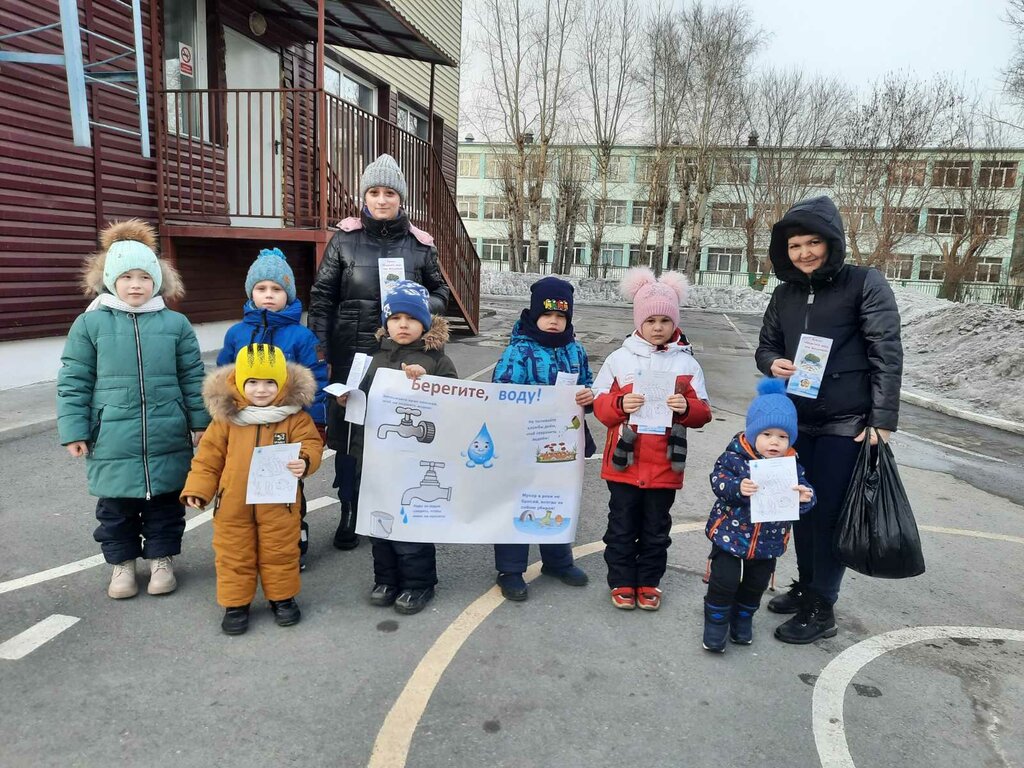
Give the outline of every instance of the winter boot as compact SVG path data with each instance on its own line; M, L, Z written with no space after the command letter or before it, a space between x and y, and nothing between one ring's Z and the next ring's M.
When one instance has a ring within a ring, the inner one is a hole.
M833 607L819 595L812 591L808 590L805 600L796 615L777 627L774 634L777 639L783 642L793 644L807 644L822 638L834 637L837 633Z
M429 587L424 589L408 589L401 591L396 600L394 607L397 613L408 615L414 614L420 612L434 596L434 587Z
M784 593L774 597L768 602L767 607L769 611L780 614L792 614L797 612L802 601L807 588L806 585L794 580L791 584L790 588Z
M350 502L341 502L342 512L340 521L333 538L333 546L337 549L344 551L355 549L359 544L359 537L355 534L356 518Z
M637 434L634 430L627 425L623 425L620 436L613 451L611 461L613 468L618 471L624 471L634 463L634 451Z
M703 649L718 653L724 653L726 646L726 641L729 630L729 622L730 608L726 606L715 606L704 602L704 616Z
M250 605L227 608L221 624L222 630L225 634L232 635L239 635L245 633L248 627Z
M496 582L500 588L501 593L504 598L511 601L524 601L528 599L528 587L523 577L523 573L499 573L497 577Z
M294 598L290 598L282 601L269 601L277 625L284 627L295 625L301 620L301 612Z
M146 591L151 595L158 595L171 593L175 590L177 585L173 567L173 560L171 556L153 558L150 562L151 577Z
M733 643L738 644L748 645L752 643L752 622L753 614L757 611L759 606L751 606L738 603L733 603L730 613L730 638Z
M582 569L575 565L571 565L567 568L561 569L552 568L546 565L542 565L541 569L541 573L558 579L568 586L586 586L589 581L589 577Z
M389 607L394 604L399 592L396 586L385 584L375 584L371 593L369 601L372 605L380 607Z
M107 592L108 596L114 599L121 599L130 598L136 595L138 591L136 576L136 559L131 559L113 565L112 573Z

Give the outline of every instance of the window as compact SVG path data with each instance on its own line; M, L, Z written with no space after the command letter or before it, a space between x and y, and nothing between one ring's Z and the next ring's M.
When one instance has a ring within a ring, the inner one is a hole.
M795 171L797 182L805 185L825 187L834 185L837 168L835 164L812 161L804 161L797 164Z
M539 201L540 215L541 222L549 222L551 219L553 210L551 198L543 198Z
M629 175L629 167L631 159L629 156L616 155L609 158L608 175L609 181L622 182L628 181Z
M480 165L480 155L475 153L473 154L459 153L458 158L458 177L470 177L475 178L479 177Z
M562 157L559 163L559 172L564 178L573 180L586 182L591 180L591 156L567 155Z
M606 200L604 210L605 223L611 225L622 225L627 223L627 201L623 200ZM595 203L595 217L597 208Z
M891 184L899 186L924 186L925 182L927 165L925 160L916 160L914 161L904 161L895 164L892 171L892 177Z
M974 278L974 281L979 282L999 283L1001 278L1002 266L1003 260L999 257L981 257L978 261Z
M699 167L696 158L688 157L676 159L675 166L675 176L677 183L692 183L697 178Z
M646 201L633 201L632 208L632 217L631 221L633 226L643 226L645 216L648 208L648 205Z
M892 280L907 280L912 279L914 262L914 255L902 254L893 254L891 258L887 261L885 268L885 273L886 277Z
M625 259L626 248L624 244L606 243L601 246L601 254L600 263L615 266L627 266Z
M457 203L459 214L463 219L479 219L478 206L478 196L473 196L457 195Z
M484 219L497 220L505 220L507 216L506 200L502 197L495 197L489 196L484 198Z
M425 141L429 139L429 125L428 118L423 114L417 111L412 107L399 101L397 113L397 125L401 128Z
M746 220L746 207L744 204L732 203L721 203L711 205L711 228L740 228L744 227Z
M847 184L874 187L879 186L880 179L882 172L882 168L878 163L874 163L870 161L862 161L854 160L848 165L844 171L844 179Z
M540 241L538 244L538 257L539 263L547 263L549 260L549 241ZM521 247L522 259L524 263L530 258L530 242L524 242Z
M840 207L840 213L845 225L847 232L858 233L867 232L871 232L875 230L874 209L869 207Z
M743 253L742 249L736 248L711 248L708 250L707 263L707 267L708 271L720 272L744 272Z
M574 242L573 247L573 264L584 264L588 262L585 257L586 249L586 244L583 242Z
M971 186L973 165L972 161L936 161L933 167L932 182L933 186L950 187L967 187Z
M656 245L648 243L645 248L642 257L639 244L634 244L630 245L629 250L631 262L640 265L650 265L655 253Z
M714 166L714 180L716 184L730 183L735 184L742 184L750 181L751 161L749 157L722 157L717 159Z
M653 169L654 159L652 156L638 156L636 160L635 182L639 184L650 183Z
M883 208L883 229L891 232L895 234L914 234L918 232L919 218L919 211L912 208Z
M376 89L370 84L353 74L333 65L325 65L324 72L324 87L327 92L370 113L375 113Z
M165 44L163 65L167 94L168 133L205 138L202 134L209 130L210 114L203 115L204 102L200 94L177 94L170 91L201 89L206 88L206 13L204 0L165 0L163 7L163 16ZM181 72L178 43L188 45L192 52L193 60L191 74Z
M944 264L941 256L922 256L920 266L919 279L923 280L940 281L944 279Z
M980 165L979 186L987 188L1011 188L1015 187L1018 163L1014 161L982 161Z
M967 219L963 209L929 209L926 222L927 232L931 234L963 234L967 228Z
M508 261L509 245L508 240L490 239L483 239L480 255L482 260L499 261Z
M975 218L980 229L984 234L994 237L1005 237L1008 231L1010 211L1006 210L984 210L977 213Z

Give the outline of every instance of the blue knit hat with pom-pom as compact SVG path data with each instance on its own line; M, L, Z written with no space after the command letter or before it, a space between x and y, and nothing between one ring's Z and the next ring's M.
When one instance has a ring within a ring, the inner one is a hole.
M745 437L752 448L755 444L757 436L766 429L775 428L783 430L788 435L791 446L797 440L798 432L796 407L785 393L786 387L785 380L777 378L763 378L757 385L758 396L751 402L747 412Z
M296 300L296 291L294 274L283 252L277 247L261 250L257 258L250 267L246 277L245 288L247 296L251 301L254 285L267 279L281 286L286 292L289 305Z

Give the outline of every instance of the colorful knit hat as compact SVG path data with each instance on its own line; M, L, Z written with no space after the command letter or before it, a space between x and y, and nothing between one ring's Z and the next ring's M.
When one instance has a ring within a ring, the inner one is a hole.
M281 390L287 380L287 361L284 353L279 347L263 344L250 344L240 349L236 357L235 368L235 382L239 392L244 394L244 383L250 379L267 379L275 381Z
M245 290L248 298L252 300L252 293L256 284L265 280L269 280L281 286L286 292L289 305L296 300L296 291L294 274L283 252L277 247L261 250L258 256L248 270L245 285Z
M766 377L760 380L757 387L758 396L753 399L747 412L745 436L751 447L755 446L757 436L766 429L773 428L781 429L788 435L791 446L796 441L798 434L797 412L793 403L785 393L786 384L784 379Z
M389 317L398 313L406 313L420 322L426 330L430 328L432 323L432 318L429 306L429 294L426 288L416 282L408 280L401 280L396 283L384 300L382 307L381 322L385 326Z
M531 285L531 299L529 311L529 317L536 323L540 316L547 312L556 311L563 313L566 317L568 323L572 322L574 287L567 281L551 276L540 279Z
M682 274L674 272L665 272L657 279L652 270L646 267L635 267L626 271L620 283L620 291L623 296L633 302L635 328L639 330L645 321L652 316L661 315L669 317L675 326L679 325L679 305L686 300L688 283Z
M361 180L359 193L361 201L365 200L366 192L372 187L387 187L396 191L400 198L401 204L405 203L408 192L407 183L401 170L394 158L387 154L382 154L365 168Z

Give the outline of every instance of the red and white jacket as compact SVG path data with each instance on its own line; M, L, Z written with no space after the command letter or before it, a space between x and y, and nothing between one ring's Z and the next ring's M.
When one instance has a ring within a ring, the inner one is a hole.
M692 354L690 345L678 330L669 344L657 348L635 332L625 340L621 348L609 355L602 366L592 388L597 394L593 412L608 429L603 456L601 477L606 480L628 484L643 488L682 488L683 474L672 470L668 457L668 430L663 434L638 434L634 448L634 463L623 471L616 470L611 463L612 452L629 417L622 409L622 397L631 392L638 370L671 371L676 373L676 392L685 396L689 407L684 415L674 414L674 423L696 428L708 423L712 417L702 370Z

